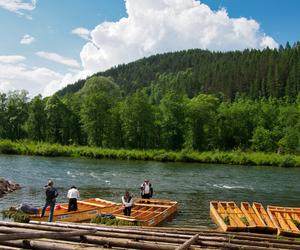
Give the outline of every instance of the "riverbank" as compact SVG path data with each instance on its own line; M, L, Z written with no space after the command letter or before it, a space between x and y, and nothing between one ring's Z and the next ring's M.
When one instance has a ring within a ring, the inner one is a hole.
M0 177L0 198L6 194L12 192L21 188L20 185L12 181L6 180Z
M261 152L252 152L232 151L228 152L216 151L202 152L182 150L177 152L162 150L137 150L115 149L109 149L84 146L64 145L23 141L14 142L7 140L2 140L0 143L0 153L5 154L30 155L53 157L63 156L66 157L83 157L93 159L114 159L155 161L166 162L186 162L205 163L220 164L243 165L249 165L289 167L300 167L300 156L288 154L265 153Z

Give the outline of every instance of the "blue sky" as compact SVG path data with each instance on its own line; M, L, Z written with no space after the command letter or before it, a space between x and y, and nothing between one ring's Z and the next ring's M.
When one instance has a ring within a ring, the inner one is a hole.
M297 12L300 8L300 0L288 0L284 2L273 0L205 0L200 2L195 0L57 0L0 0L0 28L2 35L0 41L0 92L18 89L27 89L31 95L41 94L50 95L64 86L79 79L121 63L127 63L145 56L163 52L194 48L225 51L252 48L262 49L268 46L274 48L289 41L292 43L300 39L300 24Z

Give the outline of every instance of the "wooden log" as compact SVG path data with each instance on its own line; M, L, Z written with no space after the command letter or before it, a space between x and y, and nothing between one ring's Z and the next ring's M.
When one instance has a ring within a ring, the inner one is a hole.
M288 244L284 244L267 242L261 242L245 240L229 239L220 240L218 239L214 239L209 242L229 243L237 245L248 246L260 248L260 247L265 248L288 249L300 249L299 245ZM199 241L201 242L197 242L201 245L201 243L204 241ZM201 240L201 236L199 236L199 240Z
M190 246L196 242L199 237L199 234L197 234L195 235L191 238L182 244L183 245L178 246L175 250L184 250L189 249Z
M292 240L287 240L277 239L273 237L265 237L265 235L260 235L259 238L251 236L254 235L258 235L258 234L235 234L231 233L229 234L219 233L208 231L207 233L199 232L199 239L196 243L201 245L203 242L207 242L225 244L230 243L236 245L241 245L249 247L260 247L290 249L300 249L299 243ZM161 233L157 231L155 236L151 236L152 233L148 231L138 230L133 230L125 229L94 226L89 227L95 230L99 230L94 236L100 236L108 238L120 238L136 240L149 241L144 243L155 242L164 242L182 244L185 240L190 238L190 235L184 235L183 239L180 234L173 233L169 234L167 230L166 230ZM54 227L55 223L49 223L49 225L25 224L28 227L33 227L39 230L43 230L47 229L51 231L55 229L56 231L61 230L75 230L82 229L82 225L88 227L87 225L83 225L59 223L63 226L56 228ZM9 224L11 225L18 226L20 227L20 223ZM169 238L165 236L168 234L173 236ZM166 241L161 240L165 237ZM78 237L75 241L80 240ZM0 230L4 228L0 227ZM214 247L212 246L206 246L209 247ZM176 246L175 244L174 250Z
M176 246L177 245L165 244L163 245L156 242L147 243L139 242L135 242L128 240L113 239L105 237L106 238L102 237L88 236L86 238L88 243L105 246L110 247L121 247L131 249L152 250L174 250Z
M14 247L4 246L0 246L0 250L20 250L23 248L16 247L18 248Z
M117 233L105 232L98 231L93 235L104 237L130 239L136 241L156 241L160 242L177 244L181 244L185 242L185 239L175 238L157 237L138 235L121 233ZM15 233L25 232L31 231L32 232L40 232L39 230L33 229L12 228L3 226L1 227L0 228L0 233L4 233L8 234ZM72 238L70 238L70 240L75 240Z
M245 250L280 250L277 248L259 247L255 246L247 246L235 244L230 243L216 242L206 241L202 241L201 244L201 246L208 247L212 247L220 249L240 250L242 249ZM289 248L284 248L287 249Z
M299 245L294 245L295 242L284 241L284 244L279 244L279 242L272 243L264 241L262 242L253 241L245 240L240 240L230 237L221 237L203 236L199 235L200 242L203 241L224 242L228 242L236 244L247 245L262 247L275 247L285 249L283 248L294 249L300 249ZM101 232L97 232L94 236L100 236L110 238L122 238L127 240L130 239L137 241L138 240L154 242L159 242L183 244L186 241L183 239L178 239L158 237L154 237L138 235L119 233ZM1 227L0 231L3 232L3 230L8 233L13 232L16 230L20 231L20 229L8 228ZM67 239L67 240L80 242L79 238L76 239L74 238Z
M26 239L49 238L47 239L60 239L69 237L73 236L77 236L90 235L95 233L97 231L95 230L77 230L79 231L63 232L36 232L20 233L8 234L4 235L0 235L0 242L5 241L13 240Z
M215 230L211 230L198 228L176 228L156 227L136 227L135 229L137 229L137 228L142 231L146 231L161 232L167 231L170 233L182 233L190 235L194 235L198 233L216 234L223 235L231 235L234 233L232 232L223 232ZM235 235L248 235L260 237L271 238L275 238L276 240L277 236L276 235L264 234L255 233L251 232L252 233L244 232L234 232ZM128 228L134 229L133 227L126 227L126 228L130 229Z
M188 231L183 231L186 229L184 228L181 229L177 228L165 228L160 228L162 227L154 228L140 227L138 228L142 231L148 231L150 230L156 232L162 232L167 230L170 232L175 233L179 233L192 234L192 232L195 232L199 234L199 236L203 235L208 236L219 236L231 238L244 240L263 241L267 241L280 243L285 244L290 244L299 245L300 247L300 242L298 241L294 238L278 239L277 236L273 235L263 234L254 233L238 232L232 233L234 232L218 232L214 230L206 230L208 229L203 230L199 229L187 228Z
M170 239L171 242L168 241L168 239L161 238L160 240L163 242L170 243L175 243L180 244L184 242L186 240L174 239ZM7 228L1 227L0 230L2 232L4 231L9 233L14 232L19 232L23 230L21 229L11 228ZM115 236L114 234L112 237L111 233L103 232L105 233L107 237L105 238L102 237L98 238L94 238L92 243L94 243L94 239L98 239L106 241L108 240L109 242L112 240L114 240L110 238ZM150 243L153 242L158 239L156 238L158 237L145 237L141 236L140 235L139 240L147 240L149 244ZM153 245L148 246L146 243L145 247L142 243L142 247L147 249L150 248L150 249L154 247L160 249L158 245L157 246L158 243L155 244L157 245L151 246ZM79 242L83 239L72 237L74 238L65 239L68 240L78 242ZM123 234L122 237L122 239L128 241L128 236L130 236L131 235ZM85 242L89 243L89 238L88 240L85 236ZM102 232L98 232L97 234L102 234ZM117 237L122 236L118 234ZM134 241L137 241L135 240L137 239L133 238ZM174 247L171 248L174 249ZM30 229L25 229L28 230ZM33 234L35 233L30 233ZM1 241L0 243L1 245Z
M60 223L54 222L55 223L43 222L39 222L35 221L31 223L37 225L45 225L59 227L77 229L93 230L94 229L101 231L112 232L116 232L132 234L140 234L152 236L172 237L176 238L180 237L182 238L189 239L191 235L179 235L177 234L167 233L147 232L142 232L138 230L132 230L117 228L106 227L100 226L94 226L90 225L90 226L85 225L71 224Z
M172 238L156 236L149 236L129 234L121 233L100 232L99 232L100 231L96 232L94 236L97 236L115 238L128 239L136 241L153 241L166 243L181 244L185 242L185 239L176 238Z
M17 241L13 241L1 242L1 245L16 247L23 249L47 250L73 250L90 249L90 250L103 249L98 246L84 243L70 243L58 242L39 240L29 240L31 241L25 240L15 240Z
M112 239L107 237L89 236L85 236L85 242L90 245L90 244L106 247L118 247L134 249L149 250L151 249L156 250L166 250L173 249L177 246L173 244L165 244L161 245L158 243L153 241L151 242L137 242L131 241L125 238L116 240L117 239ZM56 250L75 249L73 246L69 248L70 247L64 247L68 244L61 246L54 246L47 244L43 244L36 241L22 241L12 241L0 242L0 244L4 244L12 246L16 246L29 248L40 249L52 249ZM72 241L72 245L75 242L81 243L82 239L73 237L74 238L67 238L63 239ZM22 242L24 243L22 246Z
M69 231L71 230L66 227L64 228L60 228L52 226L40 225L24 223L11 222L5 221L0 221L0 226L12 227L17 228L34 229L40 230L53 231Z
M183 238L189 238L191 237L187 235L183 235L164 233L159 233L143 232L136 230L128 230L112 228L108 228L92 226L89 226L71 225L69 223L67 227L73 227L71 228L78 227L84 229L92 229L90 228L105 230L109 232L120 232L134 234L134 233L141 234L149 235L154 236L170 237ZM262 241L271 240L275 243L278 242L279 244L278 240L274 237L269 237L269 235L265 235L253 234L254 236L259 236L262 238L252 237L252 236L252 234L248 234L242 233L234 235L232 233L230 234L224 234L229 236L229 238L235 238L240 237L244 239L245 240L250 239L254 241ZM288 244L291 244L291 242L282 240L283 241L279 243ZM64 226L63 222L59 224L55 223L56 225L60 226ZM298 245L300 243L298 242L293 242L294 245ZM44 222L41 224L45 224L48 222ZM249 236L247 235L251 235L251 236Z

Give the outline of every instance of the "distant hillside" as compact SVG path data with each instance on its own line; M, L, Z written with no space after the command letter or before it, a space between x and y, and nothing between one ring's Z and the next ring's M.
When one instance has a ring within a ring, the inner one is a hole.
M119 65L104 72L100 72L94 75L110 76L119 85L124 95L126 96L133 93L137 90L145 87L152 91L166 89L173 89L184 93L191 97L200 92L207 93L222 93L228 98L232 99L237 93L246 95L254 98L264 96L270 96L277 97L288 96L295 97L300 89L300 43L298 42L292 48L288 43L284 49L282 46L277 50L249 50L230 52L212 52L198 49L155 55L148 58L144 58L128 64ZM69 85L58 92L60 96L70 93L76 92L84 86L85 80L81 80L73 84Z

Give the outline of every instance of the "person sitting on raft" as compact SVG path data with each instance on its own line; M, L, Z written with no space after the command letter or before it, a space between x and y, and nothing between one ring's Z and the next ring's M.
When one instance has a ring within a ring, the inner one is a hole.
M133 199L131 195L130 195L128 191L126 191L124 196L122 196L123 212L125 216L130 216L131 214L131 209L133 205Z

